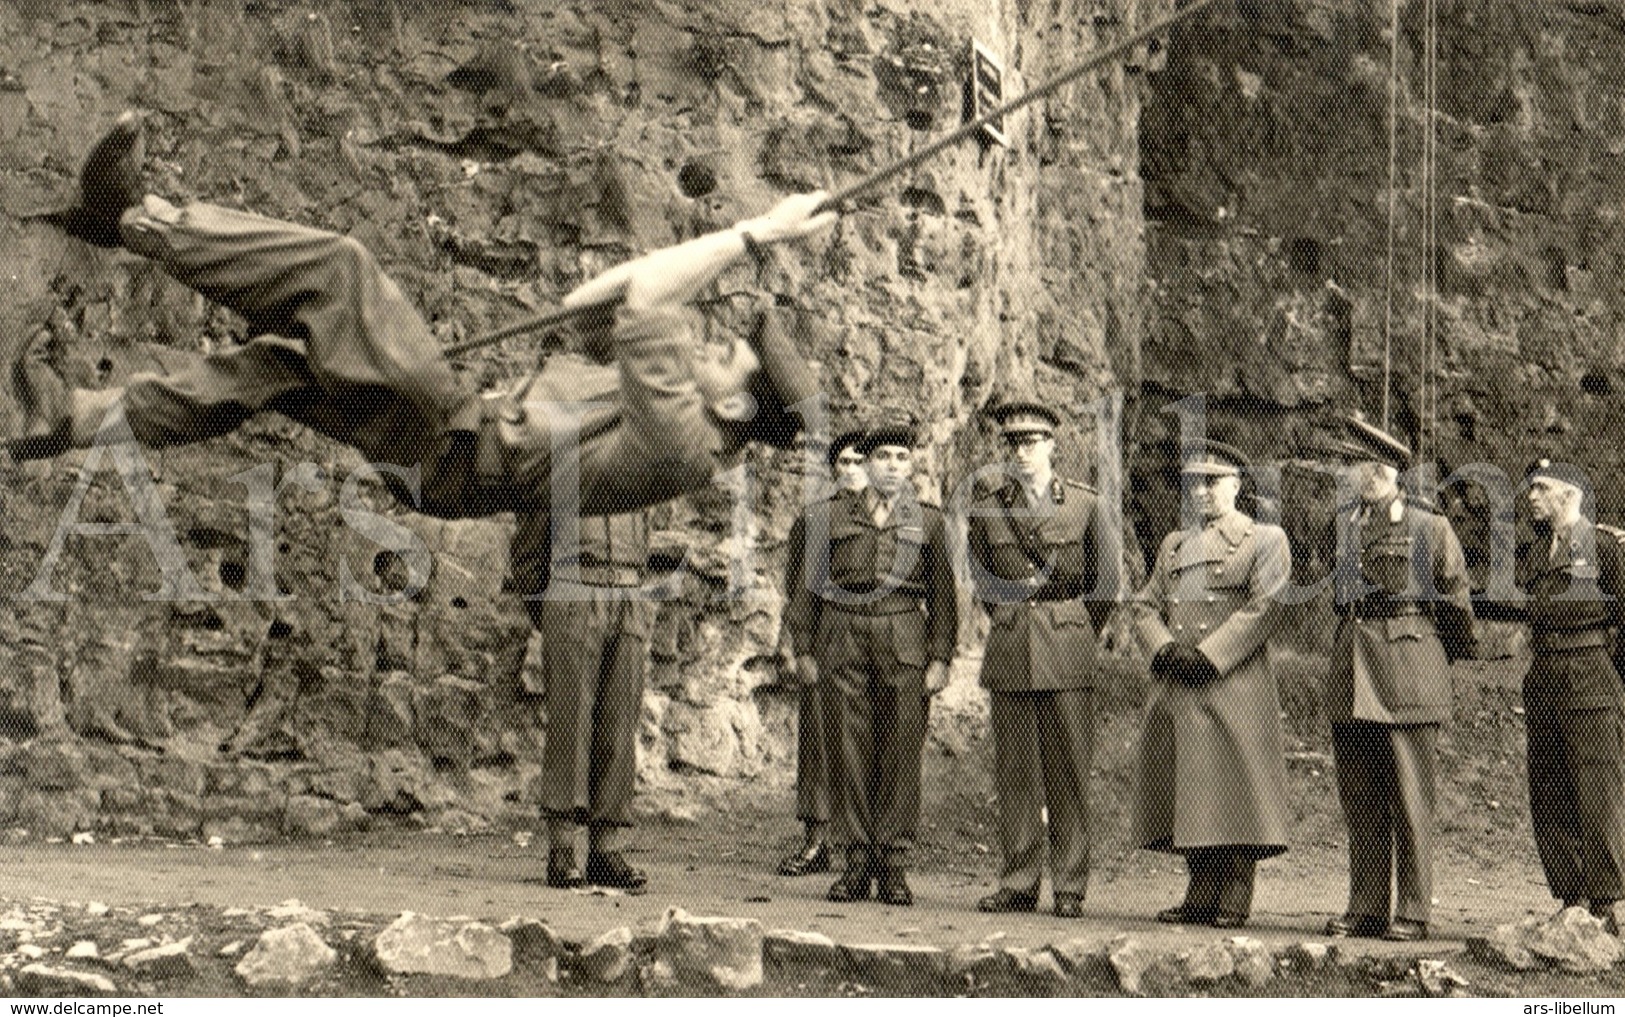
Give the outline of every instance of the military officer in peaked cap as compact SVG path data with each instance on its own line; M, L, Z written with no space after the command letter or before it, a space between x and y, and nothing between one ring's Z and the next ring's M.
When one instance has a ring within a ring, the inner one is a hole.
M1171 533L1161 544L1149 581L1132 600L1137 636L1151 659L1152 686L1141 747L1134 841L1144 848L1185 855L1189 876L1184 902L1157 914L1158 921L1232 928L1244 925L1251 911L1256 861L1286 851L1289 816L1278 691L1264 651L1281 618L1276 596L1290 576L1290 551L1284 530L1249 518L1234 507L1248 459L1236 449L1214 441L1191 440L1181 450L1181 477L1196 518L1194 526Z
M827 895L835 901L865 900L873 893L882 903L905 906L914 900L904 874L919 819L921 760L930 697L946 685L957 638L957 596L941 509L918 501L911 479L915 431L911 425L896 424L872 428L855 447L865 458L870 485L861 495L841 500L829 512L827 537L808 530L808 557L827 546L827 556L808 565L809 582L795 584L790 609L802 680L828 684L823 695L830 760L832 833L846 849L846 869Z
M1349 461L1358 498L1337 512L1328 544L1334 547L1334 610L1338 619L1325 689L1325 708L1332 730L1339 794L1348 830L1349 892L1346 913L1327 922L1326 934L1408 941L1427 938L1432 896L1431 851L1438 735L1452 708L1449 663L1471 655L1474 639L1470 584L1461 547L1446 518L1401 493L1397 477L1410 463L1409 449L1395 437L1355 416L1341 420L1346 435L1335 450Z
M994 912L1035 910L1048 840L1054 912L1058 917L1081 918L1089 866L1088 794L1093 742L1096 631L1112 605L1109 601L1083 599L1097 588L1096 494L1088 485L1056 476L1051 466L1059 417L1048 405L1010 401L991 411L1011 460L1006 481L972 502L968 534L971 572L978 599L992 620L979 680L990 696L1002 864L997 891L977 902L980 910Z
M829 839L830 801L830 752L824 735L823 686L813 674L802 680L797 728L797 817L804 825L804 844L799 851L782 859L777 870L780 875L797 876L828 871L831 866ZM830 514L842 500L857 496L869 485L864 456L855 448L867 433L861 427L838 433L824 450L833 488L826 497L813 503L793 525L788 535L785 586L787 600L793 600L795 588L815 581L807 572L806 540L809 528L828 536ZM794 662L796 646L813 646L813 633L802 629L797 642L796 623L800 620L787 610L784 626L785 654ZM827 546L810 560L827 562Z
M1527 497L1537 537L1521 551L1517 569L1518 585L1527 598L1520 604L1490 601L1481 606L1482 616L1527 620L1531 639L1531 661L1523 686L1526 721L1528 783L1534 836L1550 892L1566 907L1585 906L1617 935L1616 903L1621 899L1625 854L1625 694L1610 655L1610 643L1625 620L1625 582L1619 544L1598 531L1583 509L1589 483L1584 471L1573 465L1542 460L1530 474Z

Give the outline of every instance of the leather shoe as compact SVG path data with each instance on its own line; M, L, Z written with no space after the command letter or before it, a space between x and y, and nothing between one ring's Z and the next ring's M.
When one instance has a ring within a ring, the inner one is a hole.
M1182 904L1158 912L1155 917L1158 922L1169 924L1209 924L1213 918L1213 913L1204 909L1192 908Z
M994 913L1015 912L1034 912L1037 906L1037 893L1025 893L1002 887L993 893L978 900L977 911Z
M1053 911L1056 918L1075 919L1083 917L1083 893L1063 892L1054 893Z
M1232 929L1244 927L1248 919L1247 915L1220 909L1214 912L1208 923L1212 927L1222 929Z
M840 878L831 886L826 895L828 900L836 902L847 902L867 900L871 894L872 874L872 862L867 849L863 847L852 847L847 850L846 868Z
M911 906L914 902L913 894L907 883L903 866L888 864L883 866L877 882L876 898L880 903L895 906Z
M576 862L574 852L567 849L555 849L549 851L546 873L546 885L551 888L570 889L585 886L585 879Z
M81 168L79 205L63 211L50 213L40 217L58 226L70 235L99 247L116 248L123 246L118 222L125 209L140 203L143 195L142 167L145 157L144 125L140 113L128 109L119 116L107 133L93 146Z
M585 877L588 883L598 886L630 890L642 890L647 884L647 873L630 865L618 851L589 852L586 866Z
M1380 935L1381 940L1397 942L1409 942L1425 940L1429 937L1427 923L1408 919L1395 918Z
M817 873L827 872L831 867L830 852L827 843L820 841L804 846L802 850L781 860L777 869L778 875L789 876L800 876Z
M1355 937L1375 938L1382 935L1388 924L1378 917L1360 914L1348 913L1328 920L1325 927L1325 935L1336 938Z
M53 458L68 449L71 424L71 397L68 387L53 362L53 349L56 333L51 326L41 326L27 342L12 371L13 389L20 403L23 421L20 434L6 442L6 449L15 460Z

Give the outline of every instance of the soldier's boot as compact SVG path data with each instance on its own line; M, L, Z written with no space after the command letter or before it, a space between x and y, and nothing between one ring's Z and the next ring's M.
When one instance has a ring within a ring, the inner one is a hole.
M816 821L806 821L804 845L799 851L782 859L777 870L778 874L786 876L799 876L829 871L831 867L831 858L826 836L827 824Z
M880 868L876 897L881 903L896 906L911 906L914 902L913 894L906 880L906 852L896 848L888 848L885 853L883 862Z
M145 157L144 122L139 112L129 109L119 116L107 133L93 146L81 168L78 203L73 207L37 217L58 226L70 235L99 247L117 248L123 245L119 225L123 211L141 202L143 195L142 167Z
M566 819L548 818L547 825L549 849L545 883L550 888L570 889L584 886L586 881L577 861L577 841L580 827L575 823Z
M842 875L830 888L827 894L829 901L846 902L866 900L870 897L874 873L874 862L869 845L852 845L847 848L845 869Z
M623 827L608 825L591 825L589 829L589 848L585 873L586 882L594 885L636 892L644 891L648 881L647 874L627 862L622 853Z

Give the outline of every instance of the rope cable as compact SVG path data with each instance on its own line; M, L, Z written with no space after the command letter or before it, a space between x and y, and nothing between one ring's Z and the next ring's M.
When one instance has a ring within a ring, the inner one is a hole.
M1388 209L1384 287L1385 303L1383 334L1383 360L1381 402L1381 426L1386 431L1390 426L1392 359L1392 329L1394 306L1394 290L1397 202L1397 131L1399 82L1398 61L1398 47L1400 31L1400 0L1391 0L1390 68L1389 81L1388 154Z

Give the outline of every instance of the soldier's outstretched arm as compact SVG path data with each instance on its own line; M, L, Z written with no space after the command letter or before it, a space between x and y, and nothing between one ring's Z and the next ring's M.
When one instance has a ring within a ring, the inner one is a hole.
M828 195L820 191L786 197L763 216L742 220L729 229L715 232L642 256L608 270L569 293L562 301L567 308L621 301L634 311L687 300L736 262L753 253L752 246L765 247L812 237L830 228L838 217L834 211L818 211Z

